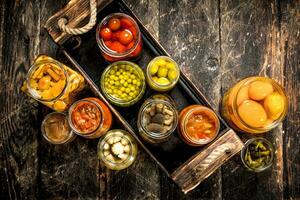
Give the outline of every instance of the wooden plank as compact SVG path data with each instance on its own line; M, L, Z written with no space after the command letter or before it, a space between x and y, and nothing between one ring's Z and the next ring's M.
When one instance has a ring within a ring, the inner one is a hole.
M282 53L282 70L284 74L282 82L284 82L287 95L289 99L289 112L283 126L284 131L283 138L283 146L284 176L283 186L284 192L284 199L299 199L300 195L300 171L299 146L300 140L298 135L300 127L300 95L299 91L300 79L300 48L299 50L300 42L300 0L296 1L284 1L280 2L281 19L280 24L280 45Z
M278 61L279 52L278 39L278 11L275 1L237 1L225 0L220 2L221 22L221 51L222 59L221 63L222 73L222 85L223 93L238 81L246 77L257 75L267 75L277 79L283 76L280 72L276 74L271 72L282 69L280 61ZM283 170L282 165L282 129L280 127L270 132L262 135L267 137L274 145L276 149L276 157L272 168L261 173L257 174L246 170L243 166L238 156L223 167L223 199L242 199L246 197L249 199L282 199L283 192L282 189L282 174ZM243 140L249 139L251 134L240 134Z
M187 75L213 104L213 107L217 109L217 105L220 94L220 89L219 62L220 57L219 28L219 16L218 1L194 1L160 1L159 41L176 61L178 62L182 69ZM197 188L188 195L184 195L177 186L173 183L163 173L161 176L161 190L169 192L163 192L161 198L166 199L197 199L201 198L212 199L222 199L221 172L222 171L218 170L206 180Z
M129 199L127 200L140 199L159 199L160 195L159 175L160 173L159 168L151 158L145 153L140 146L138 156L136 160L133 165L126 169L121 171L114 171L108 170L104 167L100 167L100 187L100 199L118 199L122 200ZM157 36L158 32L158 1L156 0L137 1L131 0L126 0L125 2L137 15L150 32Z

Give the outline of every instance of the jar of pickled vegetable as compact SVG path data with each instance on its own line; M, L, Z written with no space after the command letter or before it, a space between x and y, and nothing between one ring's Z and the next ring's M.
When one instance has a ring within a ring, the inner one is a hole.
M139 111L137 124L139 132L142 137L146 142L154 144L163 142L167 141L176 128L178 121L178 114L176 109L173 103L173 100L170 100L170 97L162 95L153 95L144 102Z
M126 61L119 61L113 63L106 68L102 74L100 84L101 89L107 99L112 103L118 106L125 107L131 106L141 99L145 91L146 86L144 74L141 68L136 64L132 62Z
M123 13L113 13L104 18L99 24L97 28L96 35L96 39L99 47L103 56L107 61L112 62L120 60L127 60L139 57L141 53L142 49L142 45L141 34L139 28L137 24L133 18Z
M67 117L65 113L57 112L53 112L49 114L44 118L44 119L41 126L41 131L44 139L50 143L53 144L65 144L71 142L76 136L71 129L68 122Z
M89 139L92 139L100 137L106 133L110 129L112 122L112 115L108 107L100 100L96 98L90 97L77 101L70 107L68 115L69 124L72 129L76 134Z
M135 161L137 153L137 145L133 137L127 132L123 130L119 129L113 129L115 130L110 130L105 136L101 138L98 144L98 156L102 163L107 167L113 170L119 170L124 169L128 167Z
M245 132L253 134L257 134L266 132L272 129L278 125L285 117L287 112L288 106L286 95L282 87L272 79L265 77L250 77L241 81L236 84L227 92L225 94L222 100L222 114L229 124L234 128L239 131Z
M218 118L214 111L207 107L199 105L192 105L185 108L180 112L179 117L179 133L184 142L192 146L199 146L207 144L213 140L217 136L220 127L220 123Z
M65 65L45 55L40 55L35 61L32 67L29 69L26 80L22 86L21 90L33 98L56 111L64 111L73 103L75 95L84 88L85 84L84 78L77 72L71 69Z
M177 64L174 60L169 57L165 56L159 56L150 61L150 62L147 67L146 74L146 78L149 85L152 89L161 92L169 91L170 90L175 86L179 79L180 75L180 70Z
M258 172L264 171L265 170L271 166L273 161L274 155L274 148L272 144L267 140L263 138L259 137L260 138L253 138L248 140L241 151L241 159L245 167L251 171Z

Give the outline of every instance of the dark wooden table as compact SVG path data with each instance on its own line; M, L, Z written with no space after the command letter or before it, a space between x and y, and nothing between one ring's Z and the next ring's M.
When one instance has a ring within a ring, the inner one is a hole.
M96 155L97 140L86 140L79 138L67 146L57 146L51 145L42 140L39 129L41 120L38 116L42 107L20 92L20 86L35 56L44 53L54 56L57 47L42 27L50 16L63 7L65 0L1 0L0 7L0 131L0 199L51 199L55 200L66 199L118 199L122 200L147 199L227 199L231 200L252 199L300 199L300 125L299 111L300 95L299 91L300 73L300 1L258 0L249 1L237 0L188 0L177 1L165 0L130 0L126 1L152 34L154 34L170 54L179 62L182 68L218 109L219 101L226 90L240 79L255 75L266 75L276 80L285 87L290 102L288 117L279 127L263 136L268 138L276 146L276 159L271 169L258 174L247 171L242 165L238 154L225 164L188 195L184 195L176 186L158 167L143 150L140 150L137 160L130 168L119 172L111 171L100 165ZM250 137L245 134L239 134L243 141Z

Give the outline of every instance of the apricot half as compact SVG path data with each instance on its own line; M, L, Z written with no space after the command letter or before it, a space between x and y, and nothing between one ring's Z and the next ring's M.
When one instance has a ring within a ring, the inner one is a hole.
M267 115L262 105L254 101L250 100L245 100L238 108L238 113L242 120L248 125L254 127L262 127L265 123L267 119Z
M263 81L254 81L254 82L250 84L249 89L249 93L248 93L250 98L257 101L263 100L265 98L270 94L273 92L273 87L271 83Z
M237 95L237 106L238 106L244 101L249 99L248 90L249 90L249 86L245 86L243 87L239 90L239 91Z
M284 110L284 100L282 96L277 92L274 92L269 95L268 95L264 101L264 107L269 117L270 118L274 120L278 119Z

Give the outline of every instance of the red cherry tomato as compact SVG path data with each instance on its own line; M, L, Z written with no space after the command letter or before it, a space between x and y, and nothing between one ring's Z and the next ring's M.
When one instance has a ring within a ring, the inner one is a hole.
M118 52L118 53L122 53L126 50L125 46L118 41L114 41L112 44L111 49Z
M132 48L134 46L135 42L136 41L133 41L129 43L126 47L127 50Z
M129 19L125 18L121 18L120 21L121 27L125 29L130 28L132 25L133 27L133 22Z
M116 18L111 18L108 23L108 27L113 31L115 31L119 29L120 27L120 20Z
M110 41L105 41L104 43L107 48L111 49L112 45L112 42Z
M142 48L142 44L140 43L139 43L136 48L130 55L133 57L135 57L141 53Z
M131 27L129 28L128 28L132 34L134 39L135 38L137 37L137 31L135 27Z
M126 29L122 31L121 31L119 35L119 40L122 44L126 45L130 43L133 39L132 33L128 30Z
M101 27L100 34L100 35L103 39L104 40L110 40L112 36L112 31L107 27L103 27L102 29Z
M111 40L116 41L120 40L119 39L120 33L122 31L117 31L112 33L112 37Z

